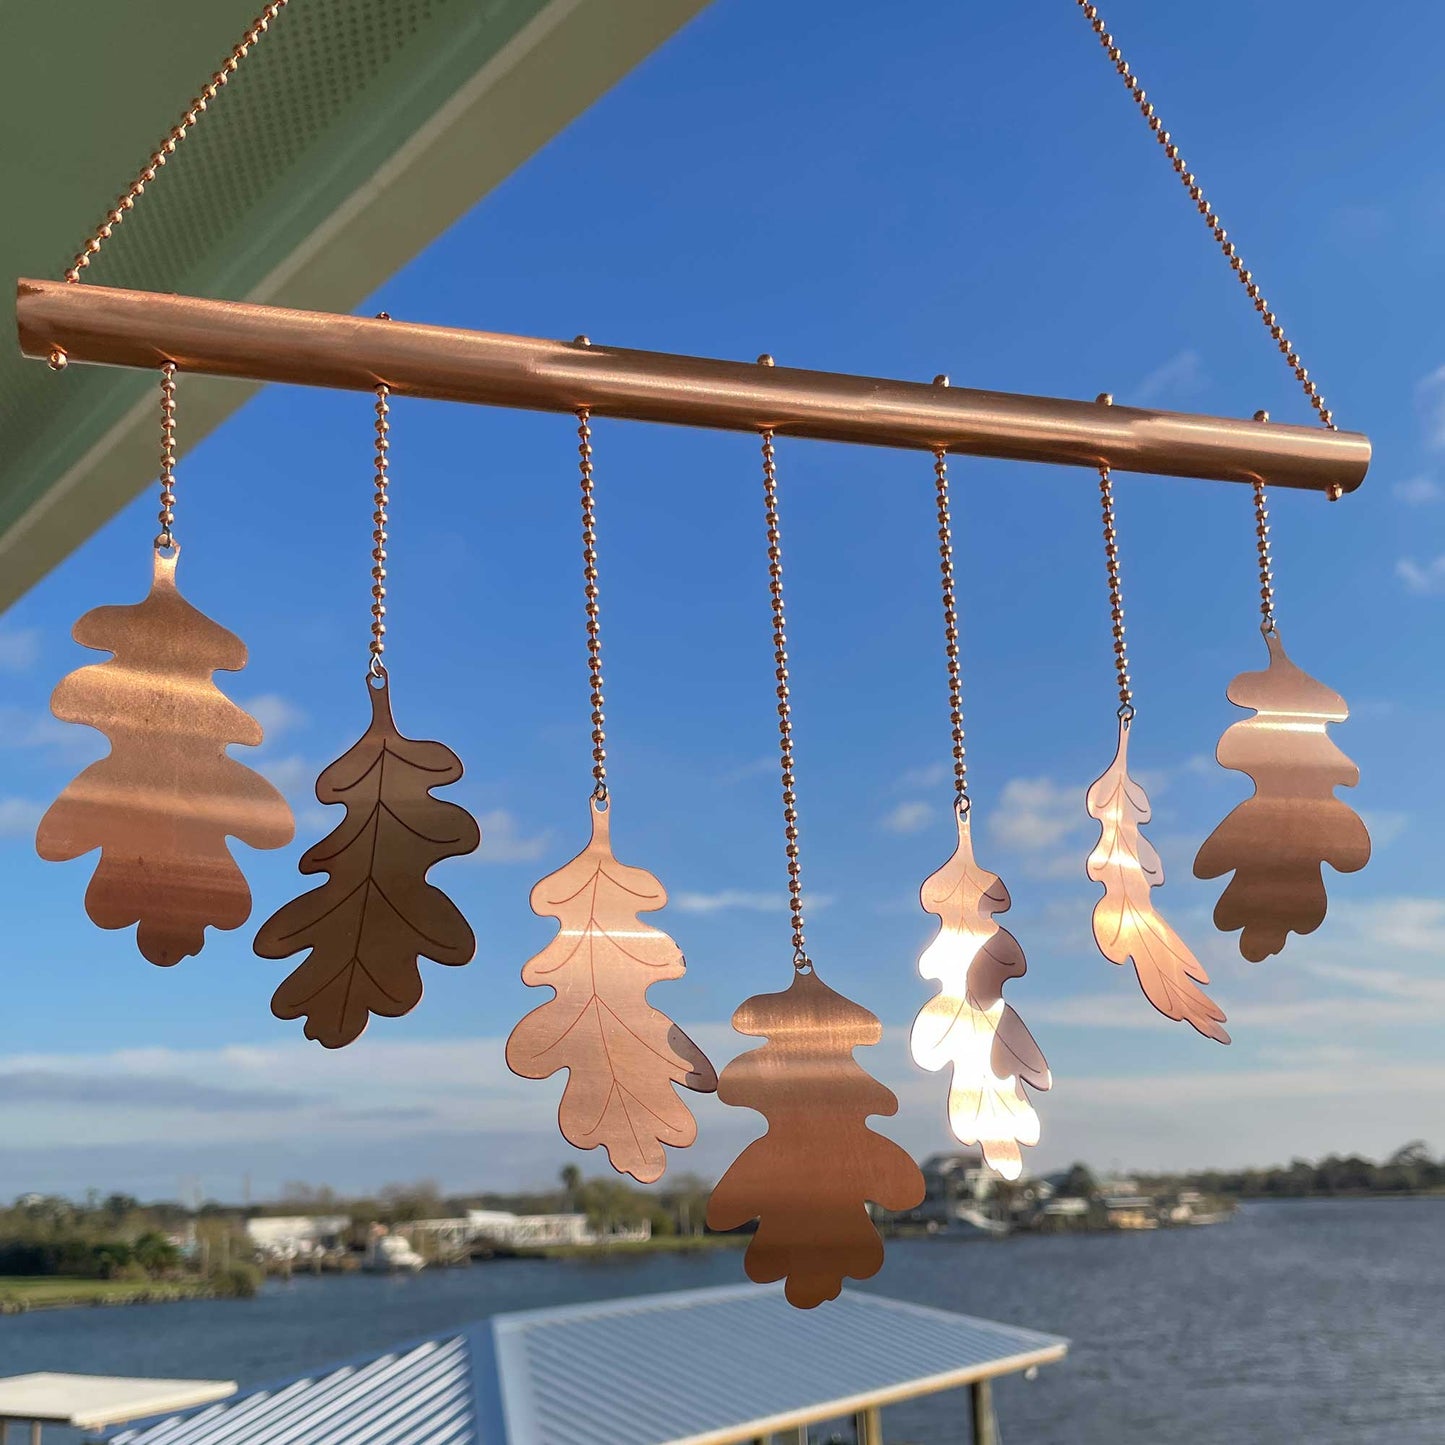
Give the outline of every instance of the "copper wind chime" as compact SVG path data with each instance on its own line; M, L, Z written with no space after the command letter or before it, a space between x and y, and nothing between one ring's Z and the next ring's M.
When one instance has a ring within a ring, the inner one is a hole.
M1345 494L1363 481L1371 451L1364 435L1342 432L1092 3L1079 5L1316 411L1320 428L1154 412L1097 402L1057 400L780 368L556 342L81 285L82 272L288 1L272 0L70 267L63 282L18 282L19 343L58 372L73 361L161 370L161 493L149 592L138 604L96 607L76 623L75 640L111 656L65 677L51 701L57 717L101 729L112 751L80 773L45 814L36 837L41 857L62 861L100 850L84 905L101 928L134 928L141 955L165 967L201 950L207 928L237 929L250 917L252 896L227 839L270 850L290 843L295 824L279 792L226 748L261 743L261 727L217 688L213 674L245 666L245 645L180 595L175 487L177 374L188 373L354 389L374 398L370 631L363 735L317 779L317 797L345 814L298 864L325 881L277 909L257 931L255 953L272 961L304 955L276 988L271 1009L329 1049L351 1044L374 1016L403 1016L422 998L421 960L462 966L476 951L472 927L428 873L479 846L478 824L439 793L463 775L455 752L397 730L385 660L392 398L425 397L564 413L577 421L592 778L583 848L531 890L533 911L557 921L557 936L522 968L523 982L552 992L512 1029L506 1063L527 1080L567 1074L558 1099L560 1131L578 1149L604 1149L614 1169L651 1183L698 1133L688 1094L708 1094L763 1115L768 1128L724 1173L707 1210L713 1229L755 1228L744 1265L754 1280L785 1280L789 1300L810 1308L880 1269L884 1249L870 1209L905 1212L921 1203L925 1184L911 1156L867 1121L896 1114L899 1101L854 1055L883 1039L880 1018L825 983L806 946L776 448L781 436L889 446L933 457L953 771L951 856L922 884L921 907L938 922L917 971L937 986L911 1024L909 1052L921 1068L947 1074L948 1125L1008 1179L1041 1133L1035 1098L1054 1083L1044 1056L1014 1005L1027 968L1023 946L998 920L1011 904L1008 888L976 857L964 721L949 454L1085 466L1099 477L1117 695L1113 759L1084 800L1100 834L1083 867L1099 888L1092 933L1105 959L1132 967L1146 999L1162 1014L1224 1044L1230 1039L1203 965L1155 904L1165 870L1145 832L1151 805L1128 760L1138 715L1125 637L1116 471L1244 482L1252 488L1266 666L1231 681L1227 698L1251 713L1223 733L1217 760L1255 785L1198 850L1194 874L1226 882L1213 919L1255 963L1321 925L1327 908L1323 868L1362 869L1371 849L1363 822L1333 791L1359 779L1326 730L1348 716L1344 701L1289 660L1276 620L1267 487ZM788 986L746 999L732 1019L739 1034L761 1041L718 1072L649 992L685 972L679 944L645 919L667 903L660 880L614 855L606 754L592 421L598 416L728 429L760 436L791 948Z

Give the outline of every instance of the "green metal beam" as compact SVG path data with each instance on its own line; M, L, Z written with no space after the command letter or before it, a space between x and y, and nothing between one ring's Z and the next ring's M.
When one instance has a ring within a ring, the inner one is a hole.
M85 274L86 282L230 298L348 312L705 5L707 0L292 0ZM8 292L17 275L60 276L83 240L259 11L261 0L214 0L180 7L169 0L113 0L85 7L0 0L0 130L7 138L0 169L6 216L0 231L0 281ZM82 366L57 373L21 357L13 340L0 347L0 609L10 604L150 482L157 460L154 385L145 375ZM183 446L193 445L247 399L255 387L194 377L187 384Z

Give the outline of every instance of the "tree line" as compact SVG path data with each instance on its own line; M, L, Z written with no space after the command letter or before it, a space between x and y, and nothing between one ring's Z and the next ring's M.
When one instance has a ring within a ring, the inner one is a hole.
M1380 1163L1358 1155L1329 1155L1315 1162L1297 1158L1287 1165L1234 1170L1212 1170L1170 1175L1140 1175L1140 1183L1163 1190L1185 1188L1242 1199L1357 1196L1379 1194L1403 1195L1445 1191L1445 1157L1434 1158L1425 1142L1416 1140L1402 1146Z
M392 1228L422 1219L462 1216L470 1209L498 1209L523 1214L582 1213L600 1234L648 1223L656 1237L704 1234L710 1182L695 1174L677 1174L660 1187L643 1189L612 1175L585 1178L576 1164L567 1165L553 1188L529 1191L444 1194L433 1181L388 1185L372 1196L347 1199L330 1188L297 1182L284 1185L280 1198L263 1205L231 1205L210 1201L194 1209L170 1200L146 1204L127 1194L89 1194L82 1203L59 1196L25 1195L0 1213L0 1275L42 1275L141 1280L201 1274L224 1281L247 1267L246 1219L262 1215L341 1213L353 1220L353 1243L363 1240L372 1223ZM1193 1189L1205 1195L1240 1199L1402 1195L1445 1191L1445 1157L1434 1157L1424 1141L1411 1141L1379 1162L1357 1155L1334 1155L1271 1167L1136 1175L1138 1187L1159 1196ZM1079 1163L1056 1180L1056 1193L1092 1197L1099 1189L1089 1168Z

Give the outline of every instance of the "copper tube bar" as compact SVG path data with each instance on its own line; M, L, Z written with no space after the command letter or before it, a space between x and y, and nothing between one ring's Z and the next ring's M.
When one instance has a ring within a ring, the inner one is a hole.
M593 415L757 433L767 427L782 435L1097 468L1341 492L1358 488L1369 466L1371 443L1361 434L767 366L374 319L22 278L17 285L18 334L24 355L44 359L61 350L69 361L155 369L169 359L185 372L372 392L382 382L395 394L563 413L587 406Z

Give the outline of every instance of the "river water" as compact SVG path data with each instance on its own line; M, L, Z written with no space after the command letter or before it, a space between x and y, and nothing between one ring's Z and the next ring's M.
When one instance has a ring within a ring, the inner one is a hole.
M1221 1226L1148 1233L1014 1238L1000 1242L900 1241L891 1245L884 1272L861 1288L1067 1336L1073 1342L1066 1362L999 1385L997 1401L1004 1445L1362 1445L1441 1445L1445 1440L1445 1199L1259 1202ZM508 1261L405 1278L333 1277L271 1284L253 1302L206 1301L116 1309L79 1309L0 1318L0 1374L42 1370L236 1379L245 1385L267 1382L507 1310L740 1281L741 1253L587 1261ZM959 1445L968 1438L965 1398L951 1394L896 1407L884 1415L888 1445Z

